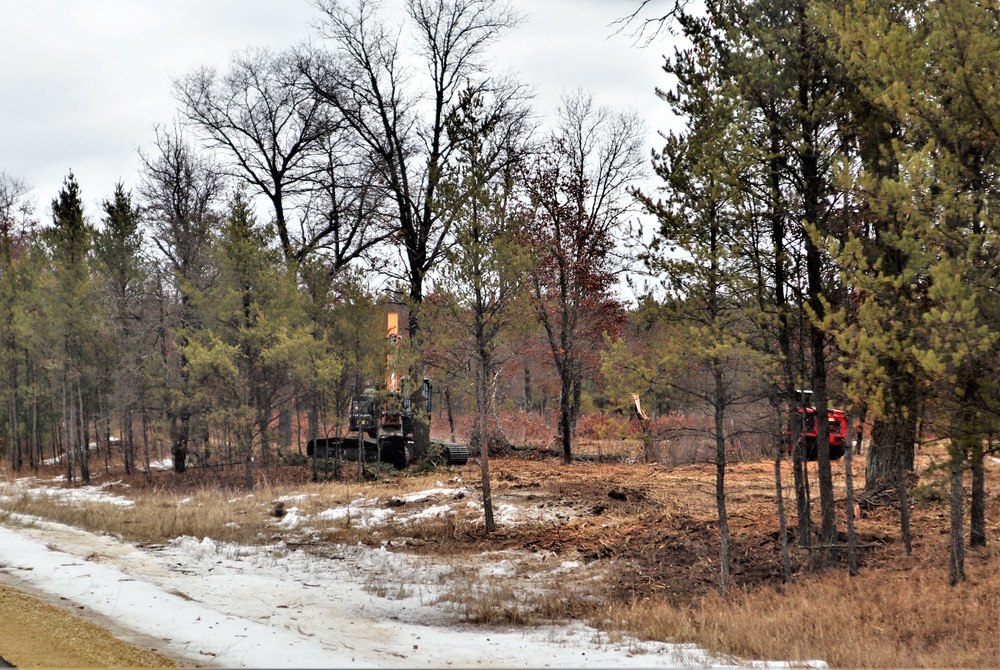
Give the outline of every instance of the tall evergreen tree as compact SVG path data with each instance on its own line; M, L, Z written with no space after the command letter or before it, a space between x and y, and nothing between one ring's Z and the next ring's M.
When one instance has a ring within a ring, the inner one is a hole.
M523 210L514 184L527 153L527 111L514 91L501 90L490 96L469 87L462 94L448 121L449 139L456 148L439 187L444 215L449 219L455 240L446 253L447 263L442 273L439 295L449 294L454 299L445 301L447 308L441 312L457 336L459 349L469 350L475 365L477 424L486 532L495 531L489 471L489 450L492 432L488 428L488 417L496 401L498 375L503 362L500 351L504 336L510 333L517 321L515 308L524 292L530 259L524 248Z
M245 196L238 191L230 204L212 253L218 272L217 282L194 298L203 327L189 337L184 346L184 352L199 387L200 402L212 409L215 419L232 427L244 466L244 479L247 489L253 488L255 481L254 461L259 455L265 475L269 475L274 456L271 447L271 424L280 399L288 397L282 393L294 379L312 379L325 370L324 382L333 379L339 372L339 361L313 336L297 290L295 269L283 264L281 252L268 244L269 230L257 223Z
M39 443L35 432L34 439L28 439L31 412L36 410L30 386L33 358L27 354L30 312L27 308L28 289L35 275L28 257L31 242L30 231L34 224L33 207L29 197L30 189L24 181L0 171L0 371L0 387L2 391L4 412L0 416L0 425L6 425L4 433L12 470L19 471L26 456L36 470L40 465Z
M133 418L139 405L143 383L141 378L145 370L146 348L150 343L144 336L145 286L148 276L142 257L143 235L140 210L132 201L131 193L125 191L123 184L119 182L111 199L103 202L104 215L102 228L95 236L94 253L103 290L103 298L110 318L104 328L109 340L108 369L102 380L107 386L106 396L112 399L122 434L124 466L126 473L131 473L134 467L135 445Z
M759 170L759 150L746 140L753 137L749 108L719 67L718 54L702 39L689 50L678 52L665 69L678 77L676 90L660 94L687 123L683 132L667 134L665 147L653 162L663 181L661 200L642 194L646 209L657 217L661 226L655 248L670 251L649 259L662 272L675 300L671 316L681 324L682 335L672 343L667 384L705 408L714 418L709 434L715 443L716 501L720 540L719 588L726 594L730 585L730 543L726 495L727 445L732 429L734 409L766 396L770 359L761 349L763 341L754 321L761 322L757 297L761 269L757 264L759 216L745 187ZM707 35L708 24L697 19L684 18L689 34ZM764 383L751 384L751 377Z
M52 202L52 226L45 230L45 242L49 251L54 294L48 315L60 368L61 382L62 432L67 451L67 472L72 481L75 465L84 481L89 481L90 394L96 382L94 364L96 357L95 343L99 318L98 307L90 270L94 229L85 219L79 185L71 171L57 197Z
M854 57L847 62L869 82L864 93L890 112L902 135L894 147L899 172L879 179L881 207L895 210L901 224L889 239L892 253L903 260L901 276L915 291L919 310L912 310L898 327L910 333L904 347L888 348L883 328L871 328L871 322L900 314L880 289L889 279L870 269L861 245L855 238L843 251L849 278L871 316L857 325L855 359L861 374L885 375L874 352L891 351L900 365L906 365L932 396L938 409L935 433L950 438L949 457L952 514L951 583L964 581L963 477L967 468L973 469L973 542L985 543L982 478L976 475L985 437L993 428L997 413L995 388L983 372L995 358L998 347L997 257L996 176L1000 158L1000 109L989 87L1000 73L1000 24L994 8L967 1L943 2L929 0L911 4L906 12L863 13L852 5L833 21L844 44L853 46Z
M160 352L164 381L162 385L162 404L169 425L172 458L175 471L181 474L185 469L188 450L196 431L192 431L192 420L197 418L199 408L194 401L196 390L190 385L190 370L184 352L187 338L201 328L192 305L192 297L208 286L212 278L208 257L211 229L218 221L217 209L224 187L224 180L219 169L213 162L197 152L181 131L157 131L156 154L143 157L142 179L140 192L152 240L168 269L160 275L168 280L160 294L171 303L161 305Z

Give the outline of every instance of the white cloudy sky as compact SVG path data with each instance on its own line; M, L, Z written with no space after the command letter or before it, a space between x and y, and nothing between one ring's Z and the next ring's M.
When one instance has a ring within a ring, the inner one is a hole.
M316 36L310 26L320 17L309 0L14 0L0 0L0 171L25 179L34 189L40 218L47 221L49 205L70 168L77 174L88 210L94 214L100 201L110 196L119 178L131 189L137 181L137 149L151 145L154 124L169 124L176 115L170 81L199 65L224 67L231 53L250 47L286 48ZM647 121L651 147L658 144L655 132L672 125L666 105L655 98L654 88L666 80L659 68L668 45L664 42L639 50L627 36L613 34L612 21L633 10L637 0L514 0L514 5L526 14L526 21L507 36L497 50L498 67L511 70L535 88L537 113L544 116L555 108L562 93L580 88L592 91L597 102L617 108L634 108ZM399 0L384 0L389 7Z

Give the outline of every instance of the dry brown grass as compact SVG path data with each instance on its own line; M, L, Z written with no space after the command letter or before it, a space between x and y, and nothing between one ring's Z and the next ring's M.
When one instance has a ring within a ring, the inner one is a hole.
M479 570L457 567L445 578L446 589L436 600L458 614L463 621L485 625L538 626L587 617L595 611L595 601L584 592L575 588L557 575L552 574L540 575L536 572L525 572L520 575L484 578Z
M286 510L296 506L303 515L313 515L326 509L345 505L361 497L383 501L437 486L440 482L429 475L370 482L332 482L301 484L292 486L264 485L256 487L252 492L224 490L208 486L185 490L175 490L166 486L134 488L119 484L103 488L104 492L124 497L134 504L126 505L23 491L18 493L8 489L0 514L19 514L74 526L88 531L109 533L133 542L162 543L181 536L207 537L219 542L253 545L268 543L285 531L275 525L278 520L273 513L279 499L292 497L283 503ZM309 525L323 534L325 542L377 544L382 541L407 539L431 542L474 531L475 525L469 515L444 515L415 521L401 528L393 524L367 527L347 519L326 522L311 518ZM71 488L49 482L55 494Z
M55 497L20 494L3 503L6 511L70 525L89 531L109 533L134 542L163 542L180 536L207 537L223 542L255 543L257 537L264 529L263 518L252 501L245 500L230 501L223 492L205 490L189 496L164 493L148 493L135 497L131 506L89 501L73 502Z
M713 651L747 658L804 660L823 659L835 667L997 667L1000 663L1000 569L995 554L971 569L969 582L956 588L948 587L947 570L937 566L912 565L910 569L866 571L854 579L839 571L805 576L787 587L766 587L732 595L728 600L712 592L682 607L647 600L605 609L597 619L603 626L637 635L642 639L692 642Z

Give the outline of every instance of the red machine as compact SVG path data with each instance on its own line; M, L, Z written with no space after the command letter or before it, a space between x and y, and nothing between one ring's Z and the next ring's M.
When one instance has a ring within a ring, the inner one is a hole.
M818 432L816 418L816 408L807 405L796 408L799 420L798 432L799 438L803 441L805 458L810 461L814 461L818 459L817 440ZM837 409L828 409L829 442L830 460L837 460L843 457L845 451L847 435L847 423L845 411ZM792 426L787 426L783 433L782 448L787 453L791 453L794 446ZM801 394L807 398L810 392ZM789 410L789 420L793 413Z

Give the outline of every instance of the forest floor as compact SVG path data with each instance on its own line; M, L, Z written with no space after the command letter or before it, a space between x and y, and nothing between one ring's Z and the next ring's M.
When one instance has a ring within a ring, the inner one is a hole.
M326 525L318 531L307 522L319 518L325 484L311 484L296 467L273 473L270 493L307 491L317 499L290 509L283 522L274 520L274 499L256 501L270 540L279 538L288 548L327 557L335 545L358 542L432 560L446 556L452 561L484 556L545 555L584 566L579 575L557 577L558 603L536 604L536 615L555 619L578 617L599 625L611 607L632 608L645 601L691 610L717 590L719 544L715 494L715 466L705 463L674 466L616 462L574 462L570 467L553 458L530 457L530 452L491 459L494 504L499 518L497 532L486 535L473 502L480 501L478 461L421 475L404 475L356 486L370 499L372 511L423 514L449 505L457 511L460 498L466 506L433 532L380 534L373 523ZM168 661L161 655L128 656L137 650L107 635L74 632L76 625L87 626L70 603L42 602L5 590L0 591L0 656L20 667L152 666ZM907 555L900 539L898 512L893 505L861 508L857 523L862 571L874 584L883 576L931 571L942 580L947 573L949 520L942 475L933 466L943 455L929 449L919 455L920 479L912 483L912 554ZM763 461L731 464L726 474L734 592L743 595L771 590L782 594L781 544L775 501L774 463ZM105 490L135 500L151 492L183 498L218 485L218 476L195 470L182 476L158 471L152 480L109 478ZM794 583L824 578L816 563L820 553L799 548L794 537L795 516L790 467L786 460L783 473ZM991 546L966 551L969 574L996 593L998 554ZM1000 459L987 457L987 530L991 540L1000 534ZM538 619L522 609L519 615L477 614L466 604L464 619L485 625L531 624ZM442 481L463 482L468 494L406 499L406 492L443 486ZM843 462L833 464L840 529L845 529L845 487ZM998 651L985 632L985 647L966 664L978 664ZM69 639L80 663L68 663L71 656L52 656ZM997 620L996 598L984 603L983 618ZM748 653L721 640L712 650L718 653ZM815 463L809 465L812 496L819 499ZM18 649L13 640L37 640L36 651ZM57 624L47 623L55 605L65 618ZM824 573L847 571L842 557ZM11 626L33 631L27 638ZM171 538L133 538L163 542ZM356 490L340 498L362 495Z

